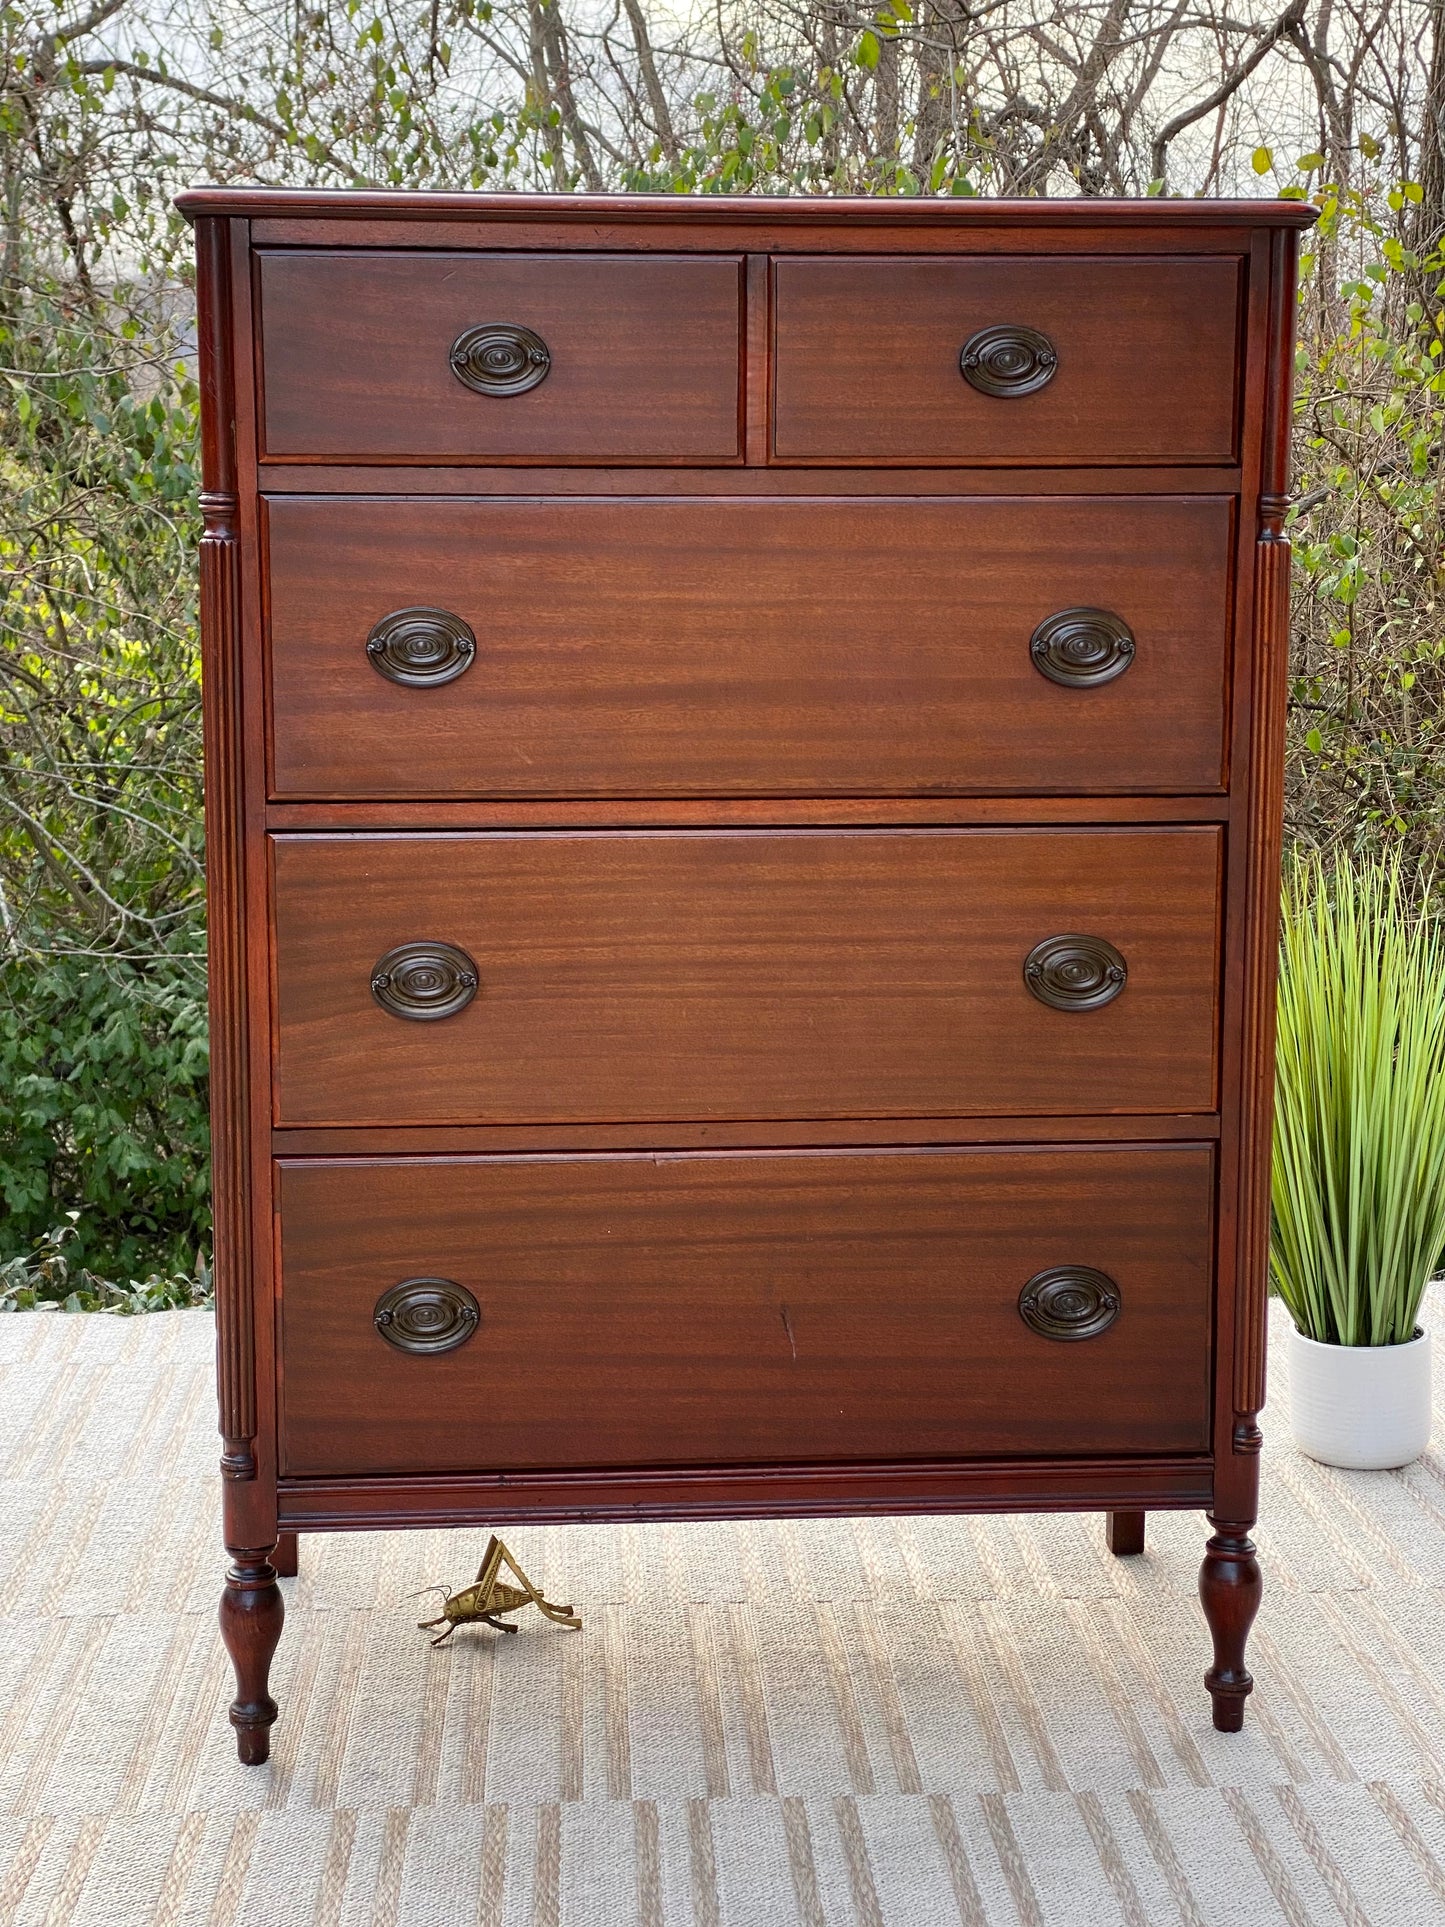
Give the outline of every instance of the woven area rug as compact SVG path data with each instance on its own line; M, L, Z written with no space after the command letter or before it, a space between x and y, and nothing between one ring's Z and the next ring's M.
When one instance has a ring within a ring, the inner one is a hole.
M414 1625L429 1609L405 1596L422 1584L470 1579L484 1531L304 1538L273 1682L283 1711L268 1768L240 1768L224 1712L232 1688L213 1618L220 1576L209 1314L136 1317L21 1314L0 1318L0 1919L36 1927L906 1927L1266 1927L1422 1927L1445 1917L1445 1459L1434 1454L1400 1474L1337 1474L1302 1459L1287 1445L1282 1372L1267 1417L1264 1608L1250 1649L1258 1682L1242 1736L1215 1735L1200 1681L1208 1645L1194 1590L1205 1527L1197 1515L1153 1515L1143 1559L1110 1559L1097 1516L531 1529L507 1535L523 1565L553 1597L578 1602L581 1635L531 1617L515 1639L472 1628L435 1653Z

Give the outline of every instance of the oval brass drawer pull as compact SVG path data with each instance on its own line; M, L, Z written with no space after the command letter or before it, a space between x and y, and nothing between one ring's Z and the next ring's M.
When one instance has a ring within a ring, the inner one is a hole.
M396 946L377 961L369 984L376 1002L391 1015L414 1021L432 1021L452 1016L466 1007L477 994L479 980L475 961L460 947L441 941L420 940Z
M1105 1273L1092 1267L1075 1265L1050 1268L1038 1273L1027 1282L1019 1296L1018 1309L1023 1322L1040 1335L1051 1339L1069 1341L1092 1338L1107 1329L1119 1315L1121 1301L1118 1285Z
M1023 972L1028 989L1041 1003L1065 1011L1094 1010L1112 1001L1122 992L1127 980L1127 964L1121 953L1104 938L1081 934L1061 934L1041 941L1028 953Z
M528 327L510 323L488 323L469 328L456 338L449 353L449 364L458 380L473 391L492 396L508 396L526 392L544 381L550 369L550 351L541 337Z
M1048 679L1064 687L1093 687L1105 684L1124 674L1134 659L1136 644L1129 626L1113 612L1087 607L1076 607L1054 613L1037 626L1030 641L1030 655L1035 668Z
M960 369L964 378L979 392L995 397L1018 398L1040 390L1053 378L1057 368L1057 353L1051 340L1039 331L1023 325L1003 324L979 330L966 341L960 353Z
M396 1349L414 1354L431 1354L449 1351L466 1342L480 1324L480 1307L471 1293L453 1280L437 1277L412 1277L393 1286L378 1299L372 1321L379 1335Z
M417 606L396 610L383 617L371 630L365 643L368 659L379 674L396 683L416 687L430 687L447 683L462 675L475 659L476 637L469 625L453 613L434 607Z

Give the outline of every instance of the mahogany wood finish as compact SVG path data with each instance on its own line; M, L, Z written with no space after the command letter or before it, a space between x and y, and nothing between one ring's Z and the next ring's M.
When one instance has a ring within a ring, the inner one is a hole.
M254 1443L257 1427L249 1203L248 985L243 816L245 805L239 543L236 450L229 429L233 384L230 236L224 223L206 220L198 226L198 330L205 347L201 368L203 533L200 552L200 609L204 657L205 799L206 824L215 1256L213 1276L218 1305L228 1308L218 1322L217 1375L225 1480L249 1480L256 1475Z
M233 1549L219 1609L219 1624L235 1673L237 1692L228 1713L236 1734L239 1759L245 1764L263 1764L269 1756L271 1725L276 1721L278 1708L268 1692L270 1664L282 1632L285 1614L275 1566L269 1562L272 1548Z
M509 1469L500 1472L281 1479L277 1489L279 1516L302 1531L370 1529L392 1525L445 1525L471 1519L505 1523L891 1515L961 1512L1102 1511L1125 1500L1152 1508L1204 1508L1213 1487L1213 1461L1209 1453L1055 1457L1020 1456L930 1461L811 1462L745 1467L587 1468L575 1471Z
M982 464L1230 461L1237 450L1236 360L1239 265L1235 260L1158 259L858 260L785 260L775 266L774 452L783 461ZM1057 363L1044 385L1022 393L981 392L964 378L959 359L968 339L994 326L1021 323L1051 343Z
M956 1146L964 1129L970 1144L1126 1143L1219 1139L1219 1117L1197 1113L1070 1116L969 1117L965 1128L954 1118L659 1121L628 1124L286 1127L272 1130L271 1148L275 1155L463 1155L472 1153L547 1152L646 1149L657 1150L853 1148L871 1145Z
M1146 1514L1143 1510L1109 1512L1107 1516L1107 1542L1110 1552L1117 1556L1132 1556L1142 1554L1145 1548Z
M1184 1452L1207 1448L1212 1153L1202 1146L1168 1148L653 1155L425 1162L282 1162L279 1187L285 1383L281 1466L286 1476L515 1467L964 1457L981 1453ZM381 1341L371 1322L378 1292L419 1271L456 1281L481 1307L474 1335L451 1351L412 1357ZM1029 1329L1019 1303L1030 1278L1061 1261L1106 1272L1120 1298L1119 1316L1097 1336L1064 1343Z
M267 495L408 496L516 496L520 487L552 497L636 497L639 480L634 466L529 467L524 478L504 464L489 468L407 462L346 465L282 461L257 463L257 482ZM886 473L887 499L997 497L1002 486L1023 496L1190 496L1238 493L1242 475L1237 461L1221 465L1111 465L1095 468L1015 467L1003 478L991 468L889 468ZM880 471L859 467L790 467L768 463L765 445L747 455L756 466L711 468L706 487L712 498L876 498ZM698 471L655 466L645 476L648 498L688 498L698 493ZM756 383L747 393L756 400Z
M1221 786L1234 504L1227 498L1128 498L951 501L604 501L285 498L269 501L266 512L275 796L804 795L1020 791L1207 791ZM366 638L389 613L437 600L443 585L447 612L477 636L476 658L442 687L409 687L376 672ZM1112 612L1135 638L1125 670L1105 685L1066 687L1038 667L1030 638L1050 620L1081 605Z
M267 1682L298 1532L395 1525L1061 1508L1104 1511L1114 1552L1140 1551L1149 1509L1202 1507L1213 1525L1201 1576L1215 1725L1240 1725L1260 1575L1255 1555L1288 564L1284 534L1296 232L1314 211L1288 203L835 201L301 193L206 188L180 200L197 224L218 1360L227 1579L221 1611L241 1758L264 1760L275 1710Z
M682 832L275 838L276 1120L282 1126L1026 1113L1214 1109L1215 1015L1220 830L1207 826L1152 830ZM479 988L464 1010L438 1022L410 1023L385 1010L371 987L379 959L412 938L454 945L475 961ZM1101 1008L1056 1009L1029 991L1024 965L1042 938L1076 932L1101 936L1128 960L1124 990Z
M399 255L343 252L260 252L257 258L264 449L267 458L392 459L399 457L476 461L703 462L734 460L740 456L740 261L472 254ZM478 394L459 381L448 358L456 340L475 325L521 322L544 342L551 361L544 380L521 394Z
M1032 824L1143 824L1229 822L1232 812L1227 795L1128 796L1116 793L1106 801L1082 796L880 797L679 799L566 799L382 800L349 803L344 816L353 829L428 830L731 827L829 827L1022 826ZM266 827L278 831L332 830L337 820L336 801L271 802L264 811Z
M1219 1731L1234 1732L1242 1729L1245 1699L1253 1689L1253 1680L1243 1661L1248 1634L1260 1604L1262 1586L1255 1545L1248 1535L1249 1522L1224 1522L1212 1511L1209 1520L1216 1530L1209 1540L1199 1582L1200 1597L1213 1641L1214 1664L1206 1675L1206 1686L1212 1697L1214 1724Z

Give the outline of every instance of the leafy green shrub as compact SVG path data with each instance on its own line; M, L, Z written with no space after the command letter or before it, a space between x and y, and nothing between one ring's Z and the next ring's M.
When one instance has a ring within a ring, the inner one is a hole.
M0 1264L0 1312L54 1308L66 1311L109 1311L123 1314L209 1305L213 1297L211 1270L204 1257L198 1259L194 1274L153 1275L123 1286L106 1280L79 1263L72 1248L82 1240L79 1212L66 1213L68 1222L50 1229L27 1251Z
M206 1012L190 977L124 962L61 955L41 961L16 960L0 972L0 1260L24 1251L73 1207L79 1207L78 1226L71 1240L74 1261L110 1276L131 1277L150 1268L189 1269L209 1242Z
M1302 1334L1317 1341L1355 1346L1405 1343L1415 1334L1423 1291L1445 1256L1445 926L1412 898L1398 852L1328 865L1318 853L1295 860L1287 880L1282 942L1273 1184L1271 1279Z
M194 605L197 471L195 381L179 361L170 305L148 286L77 298L38 273L0 309L0 354L13 407L1 415L0 472L7 508L0 530L0 1261L23 1258L70 1214L66 1263L114 1279L191 1269L209 1246L206 1025L198 654Z
M1419 185L1375 173L1350 188L1314 181L1322 219L1304 239L1296 380L1295 507L1289 521L1296 559L1287 805L1290 830L1301 843L1322 847L1339 842L1358 852L1402 840L1429 863L1439 859L1445 839L1445 356L1445 256L1439 237L1415 246ZM1316 175L1321 156L1302 157L1302 175Z
M1439 854L1445 823L1445 206L1437 119L1420 111L1445 25L1414 35L1323 8L1305 40L1276 30L1267 64L1213 113L1177 114L1181 72L1207 105L1214 78L1245 77L1258 28L1200 14L1120 37L1112 10L1040 22L1026 11L801 7L682 12L443 1L439 8L209 9L176 72L154 42L153 15L123 0L119 9L9 9L0 209L0 1058L0 1258L76 1296L58 1264L101 1278L180 1274L208 1247L198 653L194 605L197 477L189 234L170 206L177 183L205 179L339 185L898 194L1228 192L1253 175L1324 210L1303 258L1296 414L1296 567L1287 803L1290 838L1302 846ZM1255 145L1262 128L1312 127L1318 106L1323 152ZM1299 60L1304 120L1275 78Z

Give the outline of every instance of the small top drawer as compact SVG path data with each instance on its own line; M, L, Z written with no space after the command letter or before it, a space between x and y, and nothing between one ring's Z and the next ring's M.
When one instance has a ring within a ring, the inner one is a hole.
M1236 258L990 258L786 259L775 264L774 454L778 461L996 465L1231 462L1236 456L1236 378L1240 269Z
M258 256L261 360L260 420L263 458L577 462L735 462L740 458L740 258L345 251L262 251Z

